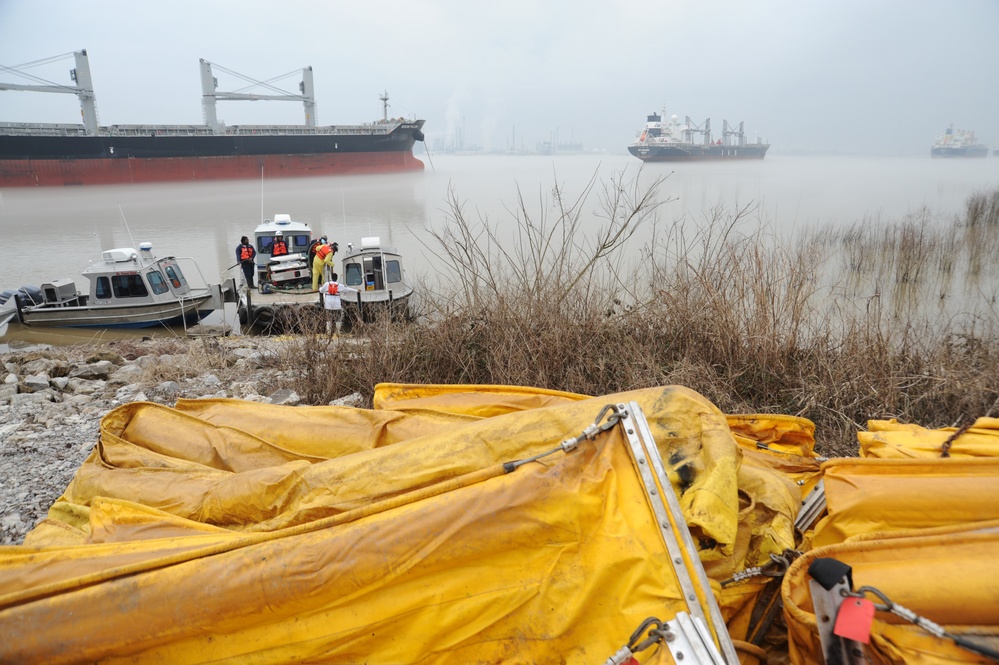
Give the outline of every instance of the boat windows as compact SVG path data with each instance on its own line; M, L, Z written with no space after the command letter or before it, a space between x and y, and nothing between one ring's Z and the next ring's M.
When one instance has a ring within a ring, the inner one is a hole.
M185 283L184 277L178 265L165 265L164 268L171 285L176 289L181 288Z
M112 292L109 278L105 276L102 276L97 279L95 289L95 299L107 299L111 298Z
M148 292L140 274L124 274L111 276L111 280L114 296L118 298L144 297L148 296Z
M361 267L361 265L356 263L352 263L345 266L345 275L344 277L346 286L355 287L362 285L363 277Z
M307 252L312 240L310 234L295 235L285 234L283 237L288 248L289 253L302 253ZM274 236L270 235L265 235L256 237L257 243L257 252L263 254L271 254L274 240Z
M157 270L152 270L147 273L147 279L154 294L159 295L167 292L168 288L167 284L162 274Z
M402 281L402 273L400 263L398 260L388 260L386 263L386 278L388 283L396 283Z

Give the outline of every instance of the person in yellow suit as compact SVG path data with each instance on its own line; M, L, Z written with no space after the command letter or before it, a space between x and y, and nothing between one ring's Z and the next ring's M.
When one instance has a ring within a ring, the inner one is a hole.
M330 244L321 244L317 246L314 258L312 264L312 290L317 292L320 281L326 281L323 278L323 268L328 265L332 272L334 264L333 257L338 250L338 244L334 242Z

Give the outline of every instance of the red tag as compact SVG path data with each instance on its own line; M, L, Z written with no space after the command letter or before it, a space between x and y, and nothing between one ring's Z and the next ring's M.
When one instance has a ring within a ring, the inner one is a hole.
M841 605L837 614L833 631L835 635L865 644L869 643L872 624L875 612L874 603L864 598L848 597Z
M624 665L640 665L638 660L632 656L629 660L624 663Z

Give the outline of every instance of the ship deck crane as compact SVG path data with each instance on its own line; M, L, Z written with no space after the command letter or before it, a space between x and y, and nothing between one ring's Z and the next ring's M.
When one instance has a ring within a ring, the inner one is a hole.
M302 68L302 79L299 83L300 94L290 94L275 87L271 83L287 76L283 75L267 81L258 81L215 64L219 68L228 73L258 85L271 89L280 94L256 94L237 92L217 92L218 82L213 73L212 63L204 59L200 59L202 91L202 109L205 122L215 133L223 133L224 127L217 119L216 104L218 100L247 100L296 101L304 103L305 125L309 127L317 127L316 108L312 66Z
M96 106L96 100L91 77L87 53L84 49L73 53L75 60L75 68L70 70L70 76L76 86L63 86L46 82L46 84L12 84L0 83L0 90L44 92L74 94L78 96L81 106L81 112L86 133L93 135L97 134L99 125ZM16 67L8 67L0 65L0 70L13 73L39 81L44 80L25 73L20 69L65 57L64 55L43 61L30 63Z

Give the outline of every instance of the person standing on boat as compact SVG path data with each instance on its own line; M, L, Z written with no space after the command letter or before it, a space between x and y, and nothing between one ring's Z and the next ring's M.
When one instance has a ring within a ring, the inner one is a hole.
M246 284L248 288L255 288L254 283L254 259L256 255L256 249L250 244L247 236L243 236L235 251L237 262L241 265L245 278Z
M357 294L357 290L343 285L338 282L338 275L333 273L330 280L323 283L319 289L328 318L326 326L328 335L333 333L335 328L335 334L339 335L342 325L342 318L343 314L341 296Z
M278 230L275 234L271 250L271 256L275 257L289 254L288 253L288 249L283 237L283 233Z
M338 250L338 243L327 244L324 242L316 247L315 255L312 262L312 288L315 292L323 275L324 266L328 266L332 272L334 265L333 257Z
M307 255L307 261L309 265L311 265L315 256L317 249L319 246L327 243L327 239L325 235L316 240L312 241L309 247Z

